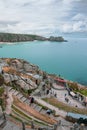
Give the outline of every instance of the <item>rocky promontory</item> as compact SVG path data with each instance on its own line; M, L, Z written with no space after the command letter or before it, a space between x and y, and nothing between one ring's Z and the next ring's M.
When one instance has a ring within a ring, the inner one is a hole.
M52 41L59 42L67 42L67 40L63 40L65 39L61 36L56 37L52 36L51 35L48 39L48 41Z
M0 33L0 42L17 42L28 41L32 41L36 40L41 41L50 41L54 42L52 41L57 42L65 42L68 40L66 40L61 36L56 37L52 36L51 36L48 38L42 36L29 34L20 34L6 33Z

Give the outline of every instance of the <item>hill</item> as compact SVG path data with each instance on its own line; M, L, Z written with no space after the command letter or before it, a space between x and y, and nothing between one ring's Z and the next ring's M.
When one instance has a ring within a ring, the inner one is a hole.
M28 41L32 41L36 40L41 41L53 41L60 42L64 42L67 40L64 40L64 38L60 36L58 37L51 36L48 38L42 36L29 34L20 34L6 33L0 33L0 42L15 42Z

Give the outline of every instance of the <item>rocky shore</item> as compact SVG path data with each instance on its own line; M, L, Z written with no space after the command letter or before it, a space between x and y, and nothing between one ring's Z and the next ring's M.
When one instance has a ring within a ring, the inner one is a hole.
M41 36L37 35L25 34L20 34L6 33L0 33L0 42L17 42L28 41L32 41L36 40L41 41L46 41L59 42L67 42L67 40L66 40L61 36L56 37L52 36L51 36L48 38Z
M45 72L39 69L39 67L28 62L21 59L11 58L13 59L7 58L1 58L0 61L0 73L1 77L4 77L4 84L15 87L16 86L26 91L30 90L35 89L38 87L41 82L45 82L43 83L46 84L48 86L50 85L51 81L50 77L49 79L50 76Z
M32 119L34 119L36 124L37 120L40 124L40 122L44 123L45 126L48 125L52 127L53 126L59 122L59 118L61 115L62 119L60 120L64 121L62 120L66 121L67 113L71 112L78 113L86 115L87 114L87 110L80 98L83 95L76 95L80 97L77 99L76 100L74 96L69 95L69 92L66 85L61 84L58 84L57 80L60 81L66 82L68 85L68 80L65 80L58 76L53 74L49 74L41 70L40 69L37 65L32 64L22 59L10 58L0 58L0 98L1 102L3 100L4 102L0 104L5 111L8 115L10 114L14 117L18 118L20 120L24 118L24 121L27 121L31 123L31 118ZM75 88L77 88L77 87L82 90L82 88L84 88L86 92L86 88L83 86L82 86L74 84ZM47 111L50 110L52 113L48 115ZM27 116L30 120L26 119L26 115ZM69 82L71 86L73 82ZM69 123L69 127L71 125L70 121ZM33 99L33 102L31 102L31 99ZM73 90L71 91L70 89L70 92L73 92ZM72 123L73 121L75 119L72 119Z
M56 78L58 78L58 76L53 74L49 74L41 70L40 69L37 65L32 64L22 59L10 58L0 58L0 77L1 83L4 82L4 85L5 84L15 86L13 87L17 86L25 90L35 89L38 88L39 85L42 84L49 88L53 86L53 82L54 83ZM67 83L71 85L73 85L74 88L81 90L87 91L87 87L84 86L80 84L75 83L71 81L66 80ZM3 80L4 77L4 81Z

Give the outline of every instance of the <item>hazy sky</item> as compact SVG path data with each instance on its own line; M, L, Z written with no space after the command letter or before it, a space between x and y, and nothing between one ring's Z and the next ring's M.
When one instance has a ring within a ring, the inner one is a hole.
M60 32L87 32L87 0L0 0L0 32L5 32L24 33L30 33L41 34L45 35L51 32L53 33L57 31Z

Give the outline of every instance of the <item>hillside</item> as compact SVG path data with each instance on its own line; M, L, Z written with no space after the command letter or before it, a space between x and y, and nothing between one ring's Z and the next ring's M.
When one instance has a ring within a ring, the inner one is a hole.
M6 33L0 33L0 42L15 42L28 41L32 41L36 40L41 41L53 41L60 42L64 42L67 40L64 40L64 38L60 36L61 37L57 37L51 36L48 38L42 36L29 34L20 34Z
M1 59L0 60L0 70L1 76L2 74L4 78L4 83L10 85L14 87L17 86L20 88L25 89L23 90L27 91L31 89L36 89L41 82L48 82L46 83L50 82L49 79L48 74L43 71L39 69L39 67L28 62L21 59L12 58L14 59L7 58L3 58ZM1 82L3 79L1 80L0 81Z

